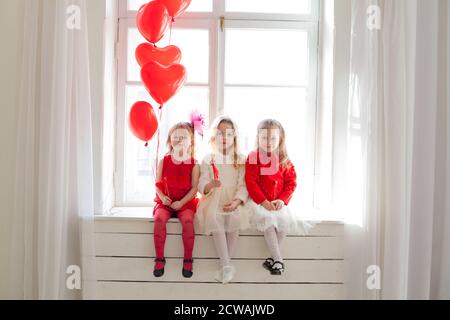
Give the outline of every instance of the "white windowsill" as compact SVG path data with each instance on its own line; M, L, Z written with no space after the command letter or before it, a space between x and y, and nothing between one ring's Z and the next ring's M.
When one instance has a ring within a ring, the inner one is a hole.
M153 207L116 207L111 209L109 215L96 215L95 218L96 221L112 221L110 220L118 221L122 220L127 221L153 221ZM322 224L334 224L341 225L346 224L342 221L338 220L320 220L319 223Z

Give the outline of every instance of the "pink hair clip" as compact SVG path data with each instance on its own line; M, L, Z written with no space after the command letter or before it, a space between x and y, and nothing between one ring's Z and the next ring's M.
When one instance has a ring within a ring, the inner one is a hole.
M205 116L197 111L193 111L190 116L191 123L194 128L195 133L196 131L203 139L204 134L205 122Z

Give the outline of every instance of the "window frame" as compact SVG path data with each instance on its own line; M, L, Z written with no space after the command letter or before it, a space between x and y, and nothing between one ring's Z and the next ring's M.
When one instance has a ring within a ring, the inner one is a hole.
M317 148L315 144L318 127L317 117L319 106L318 102L319 64L319 57L320 9L322 5L322 0L311 0L311 15L225 12L225 0L214 0L212 12L185 12L182 17L176 19L174 27L185 28L195 28L208 29L210 45L209 80L207 84L188 83L184 86L209 86L209 124L219 115L224 112L225 66L225 33L221 29L221 18L225 20L225 28L238 28L266 27L286 29L302 29L308 32L310 48L309 56L312 60L309 65L310 83L307 88L311 91L308 97L308 105L312 111L310 119L314 124L314 131L312 139L312 167L315 171L315 165L317 153ZM117 72L116 99L117 103L116 108L116 164L114 173L115 207L148 207L148 204L127 202L125 195L124 143L126 130L125 97L127 85L143 85L138 81L127 81L127 49L128 29L135 26L135 17L138 11L127 11L127 1L117 0L119 9L118 24L118 39L116 44ZM313 183L312 187L313 195L311 206L314 207L315 173L313 172ZM273 87L286 87L288 86L277 85ZM256 87L268 87L265 85L259 85Z
M116 110L117 116L116 131L116 169L114 175L116 207L124 207L147 206L147 204L137 202L135 203L125 201L125 180L124 182L125 175L124 160L125 150L126 116L125 111L126 89L127 85L133 85L142 86L141 81L127 81L127 57L128 49L127 45L128 33L129 28L135 27L134 18L127 17L125 18L119 18L117 53L118 58L117 87L117 105ZM203 19L196 19L191 21L183 19L176 22L178 27L189 28L210 29L212 26L210 21ZM210 90L210 110L211 104L215 100L214 93L211 87L211 79L216 75L212 75L213 67L212 68L213 59L210 59L209 74L209 83L186 83L185 87L209 86ZM210 42L212 32L210 32Z

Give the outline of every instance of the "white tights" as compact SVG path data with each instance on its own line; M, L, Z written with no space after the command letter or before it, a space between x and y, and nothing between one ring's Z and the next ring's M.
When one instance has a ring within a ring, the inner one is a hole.
M213 233L213 238L217 253L220 259L220 267L231 266L231 258L233 255L235 250L239 235L239 231L234 231L236 232L231 232L227 233L223 232L217 232Z
M280 248L286 237L286 233L285 232L277 231L275 227L271 227L265 231L264 235L266 242L267 246L272 257L275 261L283 262L283 259L281 255L281 251Z

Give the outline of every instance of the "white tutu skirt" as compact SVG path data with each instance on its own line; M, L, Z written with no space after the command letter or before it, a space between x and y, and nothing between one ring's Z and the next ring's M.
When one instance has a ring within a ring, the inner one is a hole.
M293 214L289 207L285 205L280 211L269 211L262 206L257 204L250 199L247 205L252 209L250 221L251 227L261 232L265 232L268 228L274 227L280 231L288 234L303 235L307 235L314 226L314 224L301 219Z
M223 201L220 201L220 190L216 190L215 194L213 194L205 198L201 199L197 209L196 218L198 223L197 228L199 231L206 235L210 235L216 232L233 232L247 230L251 228L250 219L251 211L248 205L240 206L233 212L223 212Z

